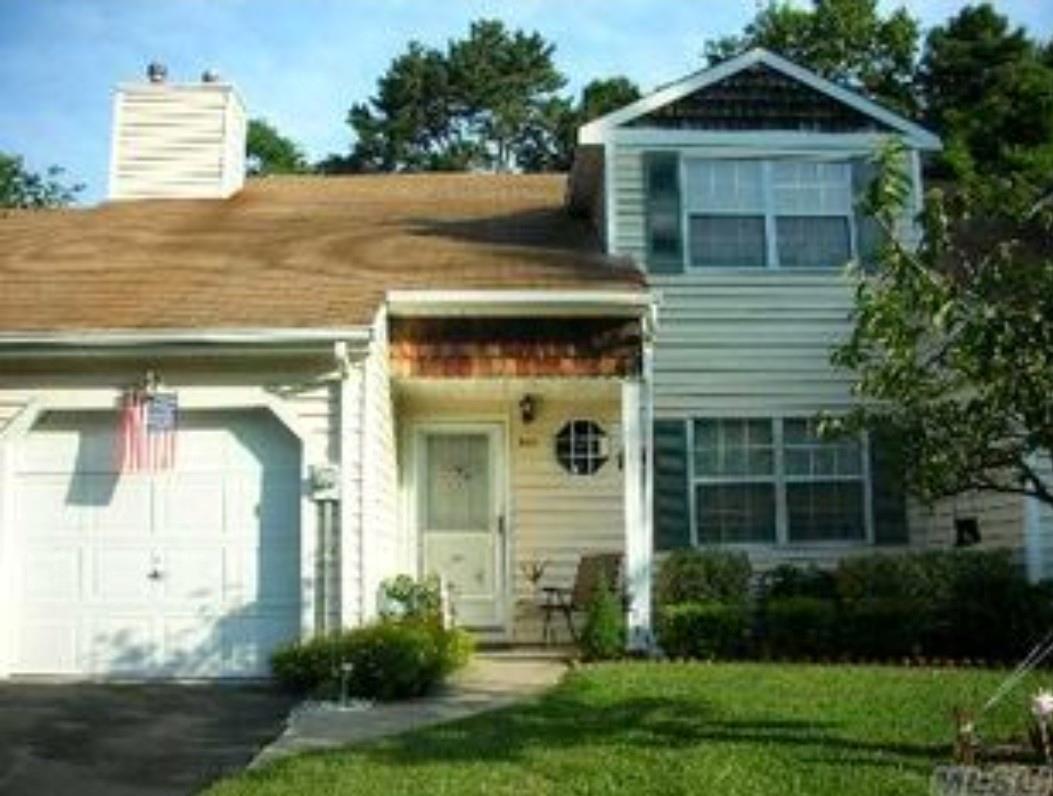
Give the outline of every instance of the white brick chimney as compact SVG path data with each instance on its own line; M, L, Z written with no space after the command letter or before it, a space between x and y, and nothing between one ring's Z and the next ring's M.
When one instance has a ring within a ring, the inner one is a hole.
M213 73L206 72L199 83L168 83L164 66L154 63L148 69L148 82L118 85L115 97L109 178L109 198L115 200L170 198L226 198L239 191L244 182L247 123L244 104L233 85L219 81Z

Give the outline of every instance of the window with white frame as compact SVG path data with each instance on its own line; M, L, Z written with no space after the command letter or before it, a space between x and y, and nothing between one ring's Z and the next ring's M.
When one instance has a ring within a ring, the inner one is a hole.
M698 268L839 268L851 259L854 249L854 222L852 174L850 163L797 159L772 160L688 159L684 161L684 209L688 239L687 255L690 266Z
M686 160L684 165L689 259L693 267L765 267L767 263L766 201L763 175L764 163L758 160Z
M820 439L812 419L721 419L696 419L692 429L691 483L696 541L701 544L841 542L866 539L864 447L858 439Z

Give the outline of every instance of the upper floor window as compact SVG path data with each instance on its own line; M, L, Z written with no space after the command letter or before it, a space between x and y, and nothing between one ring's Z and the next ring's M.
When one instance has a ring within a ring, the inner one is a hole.
M852 259L855 246L852 170L850 163L794 159L776 160L696 159L683 161L683 211L687 236L686 262L693 268L840 268Z

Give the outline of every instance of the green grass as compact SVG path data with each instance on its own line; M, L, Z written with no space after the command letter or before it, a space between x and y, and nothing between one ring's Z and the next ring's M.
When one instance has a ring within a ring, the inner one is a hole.
M300 756L222 782L209 791L210 796L289 794L579 794L780 794L853 794L925 794L933 766L948 761L953 734L952 709L960 704L978 708L1004 677L1004 672L762 664L727 665L626 663L580 669L538 702L404 735L365 747ZM981 734L1000 739L1023 732L1027 700L1039 683L1032 677L979 722Z

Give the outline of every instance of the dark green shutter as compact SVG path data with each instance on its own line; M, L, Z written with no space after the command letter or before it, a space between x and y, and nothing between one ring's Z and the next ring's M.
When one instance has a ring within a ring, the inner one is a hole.
M656 420L654 424L654 497L655 549L666 550L690 546L691 542L689 505L687 431L686 421L681 420Z
M683 273L683 236L681 228L681 204L679 178L679 155L673 152L644 152L643 158L645 189L645 229L647 248L647 269L653 273Z
M869 158L858 158L852 161L852 178L855 207L855 219L857 255L862 266L870 271L876 267L882 247L885 241L885 233L876 219L864 210L867 194L871 185L878 175L878 166Z
M879 431L871 431L869 435L870 467L875 543L881 545L909 544L909 531L907 518L906 491L903 475L901 454L893 436Z

